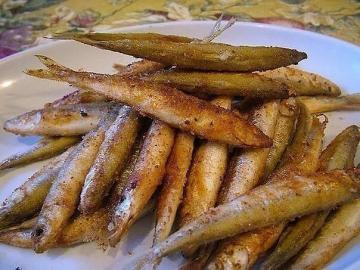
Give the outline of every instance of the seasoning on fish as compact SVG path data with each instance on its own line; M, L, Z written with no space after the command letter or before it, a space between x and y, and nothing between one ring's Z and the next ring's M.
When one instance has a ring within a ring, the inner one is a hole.
M325 78L317 74L312 73L308 72L298 69L290 67L282 67L276 69L262 72L258 73L261 75L286 84L289 90L289 93L298 96L314 96L318 95L335 96L340 96L341 92L340 88L336 84Z
M203 244L235 235L244 232L267 226L326 209L333 207L359 197L360 193L360 184L359 171L355 169L347 172L339 170L328 172L317 173L307 177L302 176L290 175L282 181L272 181L256 188L230 202L211 209L201 216L195 219L189 224L181 228L162 242L152 248L135 262L135 269L143 269L144 266L152 264L168 254L185 248L191 245ZM131 269L128 265L124 269Z
M17 224L0 230L0 234L1 233L18 230L30 229L35 225L37 218L37 216L34 216L34 217Z
M43 205L32 234L35 252L40 253L47 250L56 243L58 238L76 209L83 184L91 166L95 159L102 141L103 142L106 131L115 119L118 111L114 110L103 118L100 122L98 128L86 135L78 146L70 153L52 185Z
M293 141L288 147L282 158L281 165L277 170L275 170L267 180L267 182L280 182L292 175L298 174L303 175L309 175L313 173L317 170L319 162L319 158L322 146L322 141L324 134L324 125L320 123L318 119L311 115L304 105L299 104L300 112L296 131ZM208 266L209 270L220 267L225 267L225 265L246 269L252 267L259 257L272 247L277 240L287 223L282 221L282 223L242 234L233 237L225 240L220 243Z
M290 144L294 134L295 126L298 116L298 110L299 108L294 98L288 98L290 99L280 101L278 117L273 137L273 144L269 152L268 157L266 161L264 174L262 179L267 179L268 176L274 171L287 147Z
M134 222L148 202L158 186L160 185L165 172L166 162L172 148L174 140L174 131L167 125L159 121L154 121L151 126L148 132L142 148L133 170L129 176L128 180L119 200L114 207L109 228L110 235L109 242L111 246L115 246L120 240L122 236Z
M226 144L204 141L195 152L185 189L184 196L180 210L178 224L181 227L189 223L195 218L201 215L215 205L219 191L226 169L228 158L228 147ZM231 109L231 99L228 97L218 97L212 101L212 104L228 109ZM192 256L196 251L198 247L196 246L191 246L182 251L188 257Z
M254 73L228 73L212 72L180 71L174 71L158 72L150 76L145 77L144 79L174 86L179 89L189 93L201 93L213 95L239 96L265 99L266 98L287 98L289 95L287 88L285 84Z
M161 190L158 198L156 210L156 220L154 236L154 245L166 239L170 234L173 226L177 211L183 196L183 192L187 179L187 174L191 163L194 145L194 137L188 133L178 132L175 138L174 145L168 160L166 167L166 172Z
M329 263L341 249L355 237L359 235L360 229L360 199L355 199L339 207L335 212L320 230L314 239L310 241L292 265L288 268L292 270L303 269L323 269L325 265Z
M232 157L228 166L226 175L222 184L221 191L217 199L217 204L220 205L228 202L244 194L256 186L262 179L265 168L265 162L267 159L270 148L263 148L261 149L247 149L237 151ZM249 120L267 135L271 138L274 136L275 129L279 113L279 103L276 99L275 101L270 101L260 105L253 110L250 116ZM189 270L196 266L199 269L203 269L214 248L214 245L209 244L201 248L198 256L186 266Z
M177 37L167 36L156 34L157 38L148 38L149 34L136 33L137 37L144 36L144 39L132 38L133 33L122 33L121 35L111 36L107 34L98 33L90 35L72 34L60 35L56 38L72 39L96 47L123 53L161 63L167 66L176 66L180 68L221 71L243 72L260 71L296 64L307 57L306 53L292 49L277 47L269 47L259 46L255 47L245 46L234 46L226 44L214 43L191 43L187 38L186 42L181 41L182 37Z
M41 208L44 201L53 182L68 156L73 149L72 147L65 152L51 161L30 177L26 182L16 189L13 192L10 196L6 198L0 208L0 229L8 228L10 226L21 222L37 213Z
M283 232L275 249L265 261L262 265L263 270L278 269L301 250L315 235L323 225L330 211L329 209L321 212L302 217L293 223ZM350 126L339 134L327 147L322 153L320 157L320 163L319 170L328 171L338 169L348 169L352 168L355 154L359 143L360 134L357 126Z
M230 201L239 196L244 194L259 184L262 179L265 168L265 163L269 155L270 148L264 148L260 149L249 149L237 151L233 156L230 162L228 169L218 200L218 204L222 204ZM279 109L279 102L275 100L267 102L255 109L252 113L249 120L267 135L271 138L273 137L278 119Z
M61 106L66 105L84 103L102 102L109 101L106 96L96 93L92 91L84 90L77 90L53 102L45 104L44 108L48 107L52 107L52 108ZM164 67L162 64L145 60L140 60L142 61L134 62L121 69L117 74L124 76L129 76L142 75L154 72L163 68ZM116 68L116 65L113 66Z
M99 209L93 213L85 215L86 214L81 214L72 218L61 233L57 241L51 248L64 247L68 247L75 244L91 242L95 242L103 247L107 245L107 226L110 219L108 205L107 206ZM23 248L32 248L33 244L31 236L32 232L31 227L37 220L31 219L18 226L6 231L0 231L0 243ZM140 218L145 215L153 209L155 200L151 200L141 213L139 217Z
M83 213L89 213L93 212L101 207L103 200L107 195L115 180L114 175L118 169L120 172L124 167L135 141L141 126L141 122L139 116L131 108L124 106L120 111L118 117L108 129L105 134L105 138L100 147L97 156L86 177L80 198L79 210Z
M160 120L170 125L185 131L207 139L241 147L267 147L271 146L272 141L258 129L231 111L224 109L192 96L183 93L171 87L149 82L145 82L134 78L112 75L107 75L83 72L77 72L59 65L52 60L44 56L37 56L49 69L47 70L28 70L27 74L43 78L65 81L81 88L91 89L131 106L136 110L146 115Z

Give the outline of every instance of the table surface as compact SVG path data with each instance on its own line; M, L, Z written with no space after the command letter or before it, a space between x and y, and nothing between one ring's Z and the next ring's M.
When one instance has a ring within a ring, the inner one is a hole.
M354 0L208 0L101 0L16 0L0 0L0 58L37 45L43 41L42 37L54 33L69 31L77 31L84 32L95 31L99 32L130 25L180 20L214 20L222 13L226 14L224 18L235 17L240 21L260 22L264 23L277 24L314 31L329 35L360 45L360 0Z

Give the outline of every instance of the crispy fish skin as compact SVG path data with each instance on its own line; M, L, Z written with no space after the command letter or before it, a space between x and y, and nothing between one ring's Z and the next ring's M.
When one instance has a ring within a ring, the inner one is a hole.
M66 81L79 87L90 88L99 93L104 94L130 106L141 113L160 120L172 126L207 139L241 147L269 147L272 141L258 129L234 113L205 101L183 93L171 87L150 82L146 82L133 78L119 76L80 72L76 72L61 66L49 58L42 56L38 56L42 63L47 66L50 70L28 70L27 74L43 78Z
M105 102L101 103L94 103L84 104L66 105L54 108L47 108L38 110L34 110L8 120L4 124L4 129L9 132L20 135L60 136L75 136L85 134L96 127L101 117L110 111L115 106L119 106L112 103Z
M23 152L18 153L11 156L0 162L0 170L1 170L38 161L50 158L57 155L66 150L73 145L79 141L79 137L58 137L60 138L54 137L56 138L43 138L29 149Z
M72 245L77 243L96 242L102 246L108 246L108 225L110 221L111 216L110 205L107 205L90 214L81 214L75 217L64 229L62 233L57 242L57 246L67 246ZM155 199L151 198L148 202L146 206L141 209L140 213L135 219L135 221L143 217L153 210L155 206Z
M166 239L170 234L176 216L177 210L182 200L184 187L187 180L187 174L190 167L194 145L194 137L188 133L179 132L175 138L174 145L168 160L166 167L166 173L163 181L163 185L157 201L156 214L156 220L154 238L154 245Z
M146 79L157 82L172 85L181 90L191 93L202 93L214 95L241 96L256 98L287 98L289 95L286 84L261 76L255 73L226 73L186 71L162 71L145 78Z
M57 240L63 229L76 209L83 184L92 164L96 157L100 146L104 139L106 131L115 119L117 114L114 112L110 113L102 120L97 129L87 134L79 145L70 153L52 185L43 205L36 224L33 230L32 238L34 242L34 248L35 252L40 253L50 248Z
M287 228L283 233L275 249L265 261L262 266L262 269L278 269L291 258L297 254L315 235L324 223L330 211L326 209L325 211L306 216L301 218ZM327 147L322 153L320 157L320 163L319 170L328 171L326 170L345 169L349 169L353 167L353 163L360 137L358 127L354 126L350 126L340 133Z
M123 53L157 62L162 63L168 66L176 66L180 68L221 71L244 72L261 71L296 64L307 57L306 53L291 49L276 47L264 47L232 46L227 44L211 43L189 43L158 40L150 39L144 40L128 39L124 38L115 40L97 40L88 36L84 37L78 35L72 39L96 47Z
M351 94L353 95L348 95L337 97L322 96L308 97L298 97L299 100L306 105L311 113L321 113L333 111L352 110L360 110L360 94Z
M170 253L183 249L188 246L195 244L203 244L212 241L221 239L258 228L276 224L285 220L290 220L296 217L327 209L346 202L358 197L360 192L360 186L359 171L355 169L352 171L346 172L341 170L336 171L317 173L308 177L292 175L282 181L273 181L258 187L228 203L219 206L210 210L187 225L181 228L164 241L155 246L136 262L135 268L140 269L145 265L151 263Z
M43 203L53 182L68 156L73 149L71 148L53 160L48 164L44 166L27 180L26 182L16 189L13 192L3 203L0 208L0 229L3 229L20 222L25 219L30 217L40 211Z
M109 230L110 234L109 239L110 246L115 246L119 241L121 237L133 223L148 202L158 186L160 185L165 172L166 162L172 148L174 140L174 131L167 125L158 121L154 121L149 130L142 149L133 170L130 175L127 183L123 191L120 199L115 206L112 215L111 222L109 225Z
M79 210L83 213L90 213L100 208L104 199L115 181L114 175L118 169L120 172L124 167L133 146L136 140L137 135L141 127L141 121L139 116L130 107L124 106L120 111L118 117L105 133L105 137L99 149L97 156L88 173L80 196Z
M291 142L292 137L295 125L298 115L298 106L295 99L291 98L286 100L281 101L279 108L279 113L273 137L273 144L269 152L268 157L266 161L264 175L263 174L264 180L274 171L287 147Z
M311 115L305 106L300 106L300 113L296 132L292 143L287 149L283 157L282 164L280 168L275 171L267 181L270 182L281 182L292 174L309 175L313 173L317 170L319 162L318 161L322 147L322 142L325 126L320 123L317 118ZM287 224L284 220L282 223L235 236L228 240L224 240L219 246L208 267L210 269L225 267L233 267L241 269L249 269L263 253L265 253L278 239L281 233Z
M194 157L185 189L184 196L179 214L179 226L181 227L191 222L195 218L199 216L215 205L219 191L226 169L228 158L228 145L206 141L201 144L194 155ZM231 109L231 99L228 97L218 97L211 102L214 104L227 109ZM188 257L192 256L197 251L197 246L192 246L182 251Z
M290 93L294 94L297 96L315 96L319 95L334 96L340 96L341 92L340 88L335 84L327 79L317 74L312 73L304 71L299 69L288 67L283 67L276 69L262 72L258 73L261 75L284 83L288 86Z
M289 268L293 270L300 269L322 269L348 242L359 234L360 230L360 199L355 199L346 204L342 205L330 218L320 230L316 237L308 243L300 255Z

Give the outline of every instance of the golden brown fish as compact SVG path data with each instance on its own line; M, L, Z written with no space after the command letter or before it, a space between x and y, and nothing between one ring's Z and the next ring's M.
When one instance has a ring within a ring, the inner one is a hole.
M265 163L269 155L270 148L263 148L261 149L252 149L240 150L234 154L230 162L226 177L223 183L218 200L218 204L222 204L230 201L254 188L262 179L265 168ZM279 101L269 101L255 109L251 115L249 120L267 135L271 138L274 136L275 128L278 119L279 105Z
M287 147L291 142L294 132L295 128L295 124L298 116L298 106L295 99L291 98L286 100L282 100L279 107L279 112L274 134L273 137L273 144L269 152L268 157L266 161L264 175L265 180L274 170L280 161L283 154Z
M138 269L145 269L146 266L156 263L160 258L168 254L185 248L191 245L203 244L235 235L240 233L275 224L301 216L333 207L359 197L360 193L360 184L359 171L355 169L347 172L338 170L325 173L319 173L306 177L302 176L290 175L282 181L272 181L267 184L258 187L228 203L211 209L207 212L194 220L189 224L181 228L162 242L152 248L136 261L133 268ZM128 265L122 269L131 269Z
M289 175L294 174L308 175L313 173L317 170L319 163L319 158L322 146L323 133L325 127L313 116L310 113L304 105L300 104L300 113L296 132L293 141L284 154L282 160L281 165L271 176L267 181L276 182L289 178ZM261 255L265 253L277 240L287 223L283 222L280 224L241 234L221 242L218 247L208 266L209 270L223 267L236 267L240 269L247 269L251 267Z
M36 216L32 218L16 224L6 228L0 230L0 234L1 233L18 230L25 230L30 229L36 224L37 216Z
M166 71L158 72L150 76L145 77L144 79L175 86L176 88L186 92L195 94L200 93L214 95L239 96L257 98L285 98L289 96L286 84L261 76L255 73L225 73L207 72L185 71L178 71Z
M111 36L107 34L98 33L90 35L73 34L59 35L56 37L62 39L72 39L92 46L123 53L161 63L167 66L176 66L180 68L205 70L246 72L267 70L298 63L302 60L307 58L306 53L291 49L276 47L266 47L234 46L226 44L214 43L191 43L188 38L183 42L184 37L165 36L159 34L155 34L156 38L149 38L150 33L136 33L137 38L133 38L134 33L122 33L121 35ZM141 40L139 36L145 36Z
M6 131L21 135L59 136L73 136L85 134L96 127L101 117L111 111L115 107L121 106L113 103L112 103L105 102L101 103L94 103L82 104L66 105L54 108L47 108L38 110L34 110L21 115L6 121L4 124L4 128Z
M106 131L115 119L117 114L116 110L103 117L105 118L99 123L99 127L85 136L82 141L70 154L67 158L62 168L55 179L45 200L33 231L34 250L38 253L43 252L51 247L56 241L72 215L74 214L78 203L81 190L88 172L95 159L101 144L104 139Z
M26 182L16 189L13 192L9 197L7 197L0 208L0 229L3 229L20 222L36 214L41 208L44 201L53 182L73 148L71 148L51 161L30 177Z
M351 94L353 95L348 95L337 97L322 96L306 97L299 97L299 100L305 104L308 108L311 113L321 113L333 111L352 110L360 110L360 94Z
M340 88L335 84L327 79L319 75L294 68L290 67L282 67L277 69L261 72L259 74L277 81L285 83L288 87L290 93L299 96L314 96L318 95L335 96L340 96L341 92Z
M217 203L218 205L229 202L237 197L244 194L256 186L262 179L265 168L265 164L270 148L264 148L262 149L247 149L237 151L232 157L224 180L222 184L221 191L217 199ZM274 134L279 112L279 101L270 101L256 107L251 114L249 120L254 124L268 136L272 138ZM213 249L210 244L202 247L199 253L184 269L203 269Z
M53 242L49 248L62 247L67 247L79 243L96 241L100 244L105 243L107 232L107 226L109 219L108 211L106 208L102 208L97 211L88 215L80 215L71 220L62 231L56 242ZM32 237L32 229L18 229L4 232L0 232L0 243L23 248L32 248L33 244Z
M166 162L172 148L174 140L174 131L167 125L158 121L154 121L151 126L148 132L139 156L137 160L134 168L129 177L125 187L119 200L116 204L114 208L109 226L110 235L109 240L111 246L115 246L120 240L122 236L134 222L139 215L141 211L146 205L157 188L160 184L165 173Z
M107 244L108 231L107 226L110 220L110 210L113 204L119 196L118 192L132 170L137 159L141 146L141 140L134 148L125 169L121 173L116 176L116 185L112 190L110 200L106 202L106 205L93 213L85 215L81 214L71 218L71 219L62 232L61 235L53 247L66 246L81 242L85 242L96 241L100 244ZM22 223L0 231L0 243L27 248L32 248L33 244L31 237L32 230L30 230L36 223L37 217L35 217ZM139 217L140 218L154 208L155 203L155 199L152 198L143 209ZM42 203L40 205L41 208Z
M153 118L158 119L175 127L207 139L241 147L267 147L271 145L271 140L253 125L229 110L224 109L189 95L170 87L150 82L145 82L138 79L114 75L106 75L84 72L77 72L59 65L52 60L44 56L38 56L42 63L47 66L50 70L28 70L27 73L36 77L65 81L81 88L91 89L131 106L136 110Z
M166 167L166 172L161 190L158 198L156 210L156 220L154 236L154 244L157 244L167 238L171 232L179 205L182 199L184 187L187 180L187 174L191 163L194 144L194 137L188 133L178 132L175 138L174 145L168 160Z
M355 237L359 235L360 231L360 199L355 199L346 204L340 206L320 230L316 237L311 241L309 242L300 255L289 268L290 270L305 269L323 269L326 264L329 263L342 248Z
M103 207L91 214L86 215L82 214L73 217L61 233L57 241L51 248L64 247L68 247L75 244L90 242L96 242L102 246L107 246L107 227L110 219L109 210L105 207ZM15 225L12 230L4 231L0 231L0 243L23 248L32 248L33 242L31 237L32 231L29 226L35 223L33 219L25 222L16 228ZM148 213L154 208L155 201L153 198L142 211L139 217L139 219Z
M278 269L291 258L297 254L315 235L324 223L330 211L326 209L325 211L306 216L299 219L288 227L283 233L275 249L265 261L262 266L263 270ZM350 126L339 134L336 137L322 153L320 157L320 163L319 170L349 169L353 167L353 163L360 137L358 127L354 126Z
M92 91L82 90L76 90L68 94L61 98L54 101L50 103L45 104L45 108L49 107L53 107L52 108L61 106L66 105L83 103L104 102L110 100L106 96L96 93ZM115 69L119 68L117 75L127 76L144 75L148 73L154 72L163 68L164 67L162 64L145 60L134 62L126 66L121 65L121 71L120 69L120 65L114 65Z
M124 106L120 111L118 117L105 133L105 137L99 149L97 156L86 177L80 198L79 210L83 213L91 213L101 207L104 199L115 181L114 174L115 176L116 171L121 171L124 167L135 141L141 126L141 122L139 116L130 107Z
M195 152L185 189L184 196L179 214L179 226L181 227L189 223L195 218L199 216L215 205L221 184L226 170L228 158L228 146L225 144L210 142L203 142ZM228 109L231 109L231 99L228 97L218 97L212 101L212 104ZM191 246L182 251L188 257L192 256L197 251L197 246Z

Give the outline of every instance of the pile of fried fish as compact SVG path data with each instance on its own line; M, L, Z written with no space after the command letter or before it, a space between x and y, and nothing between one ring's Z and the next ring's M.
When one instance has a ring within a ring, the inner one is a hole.
M323 77L291 67L307 57L306 53L287 48L236 46L176 36L150 33L90 34L70 33L54 36L58 39L69 39L100 48L143 58L126 66L117 65L117 73L111 75L72 70L45 56L36 56L46 68L26 70L27 74L38 78L65 82L76 88L74 92L39 109L18 116L5 122L4 130L23 136L33 135L42 136L41 140L29 150L10 157L0 164L1 170L53 157L50 161L10 195L0 208L0 243L33 249L38 253L54 248L89 242L115 247L136 220L154 208L156 218L153 247L124 269L154 269L163 257L179 250L189 260L181 269L249 269L267 253L260 269L322 269L360 230L360 170L354 166L354 158L360 137L358 126L351 126L340 132L327 147L323 149L324 130L328 121L323 112L342 110L359 110L360 95L341 96L339 87Z

